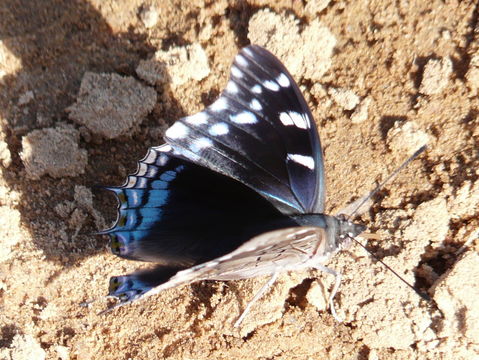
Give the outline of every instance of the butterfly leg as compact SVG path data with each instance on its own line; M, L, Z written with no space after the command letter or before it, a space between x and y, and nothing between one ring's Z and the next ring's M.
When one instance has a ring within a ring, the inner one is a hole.
M330 274L334 276L335 278L335 283L330 295L328 302L329 307L332 315L336 320L336 321L340 322L344 321L337 315L334 305L333 301L336 294L340 286L342 276L341 273L335 271L320 264L319 264L315 266L316 269Z
M242 322L247 315L249 313L252 306L259 298L261 298L268 288L272 286L275 281L276 281L278 275L275 271L275 273L273 273L271 277L266 284L263 285L261 289L257 292L253 299L248 303L245 309L240 316L236 322L235 321L234 327L239 327Z

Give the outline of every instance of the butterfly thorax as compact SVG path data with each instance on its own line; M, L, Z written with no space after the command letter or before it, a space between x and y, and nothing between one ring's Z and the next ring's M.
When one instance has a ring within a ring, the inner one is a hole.
M351 243L351 239L354 238L363 232L366 228L364 225L351 222L345 215L333 216L322 214L304 214L292 217L300 226L308 226L317 227L321 229L322 236L318 240L317 248L312 255L312 257L318 257L324 260L330 257L341 250L349 247Z

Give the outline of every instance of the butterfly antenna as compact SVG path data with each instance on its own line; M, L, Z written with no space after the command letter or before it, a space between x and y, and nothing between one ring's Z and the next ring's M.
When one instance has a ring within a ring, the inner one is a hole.
M419 290L407 281L387 264L381 260L374 254L369 250L360 242L356 239L352 237L349 238L351 239L358 244L370 254L373 258L375 260L382 264L384 267L390 271L405 284L413 290L422 298L427 301L431 301L431 299L429 295Z
M420 148L412 155L400 166L393 172L383 181L372 191L365 197L359 203L354 209L349 216L351 219L359 209L370 199L387 183L392 179L397 176L398 173L414 160L427 149L427 145L424 145Z

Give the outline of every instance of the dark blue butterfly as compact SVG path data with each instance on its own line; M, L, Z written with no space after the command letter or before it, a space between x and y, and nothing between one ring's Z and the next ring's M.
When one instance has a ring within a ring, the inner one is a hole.
M140 161L137 172L129 177L125 185L111 189L119 199L119 216L114 226L103 233L111 235L111 251L122 258L158 263L156 268L110 279L110 294L124 303L179 285L206 279L219 280L241 279L271 274L270 286L280 272L312 267L326 271L336 276L337 282L330 301L339 285L340 275L322 264L365 229L362 225L353 224L344 218L323 215L325 198L325 179L321 145L311 113L297 85L280 61L263 48L253 45L245 48L237 55L232 66L230 80L219 98L202 112L180 119L165 132L166 145L150 148L146 157ZM250 303L240 319L247 313Z

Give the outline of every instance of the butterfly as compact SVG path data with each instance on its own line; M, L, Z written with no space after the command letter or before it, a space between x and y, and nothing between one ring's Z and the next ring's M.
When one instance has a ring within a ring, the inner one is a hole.
M234 59L228 83L218 99L199 113L179 119L165 133L165 145L150 148L134 174L130 175L123 186L106 188L116 194L119 202L118 217L113 227L102 232L109 235L111 251L122 258L155 263L155 268L110 278L109 295L119 300L117 307L171 288L203 280L236 280L268 275L270 279L247 306L235 325L239 325L253 304L274 282L279 274L288 271L313 268L335 275L336 281L329 300L331 312L337 318L332 301L340 283L340 274L324 265L330 257L350 244L351 240L365 231L364 225L352 223L347 217L323 214L325 207L325 174L320 139L310 110L296 83L283 64L272 54L260 46L251 45L242 49Z

